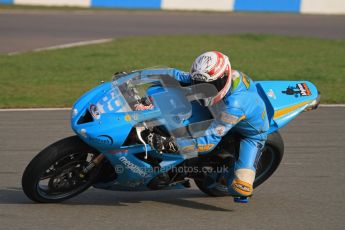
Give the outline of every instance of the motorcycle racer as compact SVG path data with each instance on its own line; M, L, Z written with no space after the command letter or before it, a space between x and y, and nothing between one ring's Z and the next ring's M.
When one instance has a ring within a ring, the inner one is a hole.
M210 196L221 197L232 194L235 202L247 202L254 186L258 186L266 181L279 166L284 154L284 141L278 131L302 112L316 109L320 102L320 95L315 85L307 80L289 81L253 81L240 71L232 70L227 57L219 52L208 52L197 59L189 73L167 67L154 67L123 73L116 73L111 82L103 82L81 96L73 105L70 116L71 127L76 135L58 140L42 150L30 161L22 176L22 187L26 196L35 202L46 203L55 203L72 198L90 187L114 191L139 191L189 188L191 179L200 191Z
M226 135L231 129L241 135L240 149L239 156L234 165L234 172L232 178L221 178L218 183L217 187L223 190L227 188L230 194L235 197L248 197L252 195L257 163L261 155L267 137L267 133L269 126L265 105L258 93L254 84L248 76L241 72L236 70L232 70L230 62L228 57L220 52L216 51L212 51L201 54L194 62L189 73L174 69L173 72L174 78L180 82L193 85L203 83L213 84L218 89L218 94L211 98L209 106L215 104L222 100L225 104L225 108L221 111L220 118L213 121L203 136L194 139L198 152L209 151L215 148L225 134ZM179 143L177 144L175 138L166 138L154 133L147 139L148 143L155 147L160 149L164 148L168 152L175 152L179 151L178 146L182 146L182 150L190 146Z

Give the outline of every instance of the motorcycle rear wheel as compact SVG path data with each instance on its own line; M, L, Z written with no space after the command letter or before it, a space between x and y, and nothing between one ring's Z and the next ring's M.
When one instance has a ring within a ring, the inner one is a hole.
M267 180L275 171L278 167L283 157L284 151L284 143L282 138L279 132L276 132L269 135L268 140L267 140L263 151L258 163L256 172L256 176L253 187L256 188ZM217 197L227 196L228 194L227 192L221 191L214 188L208 188L216 181L209 179L194 179L195 183L200 190L206 194L210 196Z
M86 144L77 136L72 136L61 140L47 147L34 157L25 170L22 177L22 188L27 197L36 202L45 203L51 203L60 202L75 196L89 188L97 178L101 167L95 167L85 175L82 172L83 168L87 166L99 153L94 149Z

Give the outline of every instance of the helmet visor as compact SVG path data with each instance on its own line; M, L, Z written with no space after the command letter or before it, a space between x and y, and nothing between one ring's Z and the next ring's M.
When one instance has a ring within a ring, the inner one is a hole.
M215 86L219 93L225 86L226 86L227 82L229 76L226 75L214 81L208 82L207 82L200 80L192 80L192 85L195 85L203 83L206 84L211 84Z

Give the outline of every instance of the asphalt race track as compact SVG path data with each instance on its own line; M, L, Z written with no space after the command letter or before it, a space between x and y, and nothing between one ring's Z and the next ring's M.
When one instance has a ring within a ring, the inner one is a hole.
M0 13L0 53L20 52L40 48L75 42L92 40L96 39L113 38L131 35L190 34L227 34L250 33L267 33L272 34L309 36L324 38L345 39L345 16L325 16L290 14L256 14L234 13L190 13L186 12L136 11L129 12L123 11L103 11L99 12L85 11L56 11L2 10Z
M344 182L345 172L345 141L344 126L345 108L322 108L315 111L304 113L282 130L285 143L285 156L280 167L271 179L256 189L255 195L249 204L234 204L231 198L214 198L208 197L195 188L176 191L134 192L113 192L91 189L75 198L60 204L35 204L25 197L21 189L21 175L28 162L44 147L61 138L72 135L69 125L69 111L11 112L0 112L0 157L0 229L34 229L73 229L77 230L94 229L231 229L239 230L262 229L304 229L343 229L345 225L344 215L345 207L345 186Z
M286 229L290 230L301 229L344 229L345 223L345 154L345 107L329 108L322 107L315 111L304 113L282 130L285 143L285 156L281 165L272 178L255 190L255 195L249 204L235 204L230 197L224 198L207 197L194 186L189 190L142 192L114 192L91 189L75 198L60 204L36 204L26 198L21 189L21 177L24 169L31 159L46 146L57 140L73 134L69 126L69 111L22 111L18 112L0 111L0 229L4 230L75 229L73 230L98 229L232 229L236 230L265 229ZM75 11L71 12L51 11L2 11L0 13L0 53L18 52L75 42L132 35L185 34L211 34L266 33L288 35L296 35L334 39L345 39L345 16L325 16L286 14L252 14L164 12L105 12Z

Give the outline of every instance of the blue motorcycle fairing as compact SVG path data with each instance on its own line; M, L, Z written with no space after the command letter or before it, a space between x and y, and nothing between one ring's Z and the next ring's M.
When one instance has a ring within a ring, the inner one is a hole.
M160 168L159 170L155 169L149 164L137 157L136 154L143 151L143 146L141 145L124 148L112 153L106 153L104 154L114 167L117 174L116 180L111 182L105 183L99 183L94 186L100 188L106 189L125 190L148 190L147 184L155 177L159 174L163 172L167 172L178 164L182 163L185 160L179 155L166 154L159 156L165 159L159 164ZM157 152L153 150L148 146L149 150L149 154L155 155L157 158Z
M81 139L88 144L103 153L117 171L120 167L122 171L118 173L116 181L97 184L96 187L103 188L123 190L140 190L147 189L147 185L151 179L160 173L171 169L184 161L184 157L180 155L164 154L159 154L148 145L146 146L148 153L162 159L159 171L154 171L151 165L139 158L136 154L145 152L145 145L139 144L128 146L123 146L124 142L135 125L144 121L155 119L159 120L162 115L162 109L167 114L166 119L170 117L168 110L170 109L169 104L165 103L160 97L155 98L156 106L161 109L155 109L146 111L133 111L128 101L126 101L119 87L130 80L136 83L147 83L160 81L160 75L156 76L155 74L164 74L161 76L166 78L167 73L173 73L169 70L157 71L141 71L146 74L150 74L152 77L146 77L136 73L132 73L120 79L117 79L110 83L105 83L91 90L82 96L74 105L72 110L71 123L72 128ZM164 98L182 96L181 92L176 93L174 89L166 88L159 93L164 93ZM182 108L175 116L180 115L183 110L191 110L188 103L186 108ZM137 80L138 76L143 78ZM173 99L170 103L174 103ZM186 99L184 97L179 99ZM175 104L178 106L182 104Z
M296 117L296 116L310 107L314 104L320 95L315 85L308 81L256 81L257 90L259 94L264 101L266 105L267 112L270 123L270 128L268 133L272 133L276 131L284 126Z
M128 146L123 145L134 127L144 121L158 118L162 115L161 111L156 109L145 111L133 111L129 102L125 98L120 89L121 84L125 83L133 79L137 78L136 83L140 84L140 77L144 78L142 83L153 82L142 74L144 73L151 76L159 75L156 80L160 78L172 76L174 74L173 69L161 69L159 70L146 70L134 72L112 82L104 83L84 94L73 106L71 118L71 125L76 134L85 142L97 149L106 156L115 169L119 167L123 169L122 173L118 173L117 179L108 183L100 183L95 185L95 187L115 190L142 190L147 189L147 184L156 176L161 172L166 171L182 163L186 159L181 155L161 154L154 150L147 144L146 147L149 154L161 159L160 165L161 171L159 172L153 170L152 166L136 155L145 152L145 146L142 144L136 144ZM307 108L315 101L318 95L316 88L312 83L304 81L260 81L255 82L259 93L266 105L267 111L271 126L269 132L273 132L282 127ZM206 108L195 102L191 102L192 113L190 119L185 121L183 125L206 120L212 117L212 112ZM164 107L164 102L162 99L159 106ZM157 94L160 86L156 86ZM165 88L160 92L167 92ZM297 84L307 84L301 86ZM168 105L165 109L169 109ZM80 122L84 119L85 122Z

